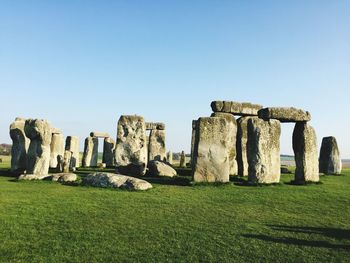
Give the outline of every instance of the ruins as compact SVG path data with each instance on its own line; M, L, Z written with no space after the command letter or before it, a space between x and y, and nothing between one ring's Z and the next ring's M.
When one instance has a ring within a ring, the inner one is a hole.
M320 152L319 161L319 166L320 172L328 175L329 174L340 174L342 169L342 163L338 146L337 142L335 137L331 136L327 137L324 137L322 141Z
M167 157L166 158L165 135L165 124L161 123L154 123L146 122L146 130L149 130L150 132L148 139L148 160L149 162L154 160L159 161L166 161Z
M16 118L14 122L10 125L10 136L13 142L12 144L11 157L12 155L11 162L11 171L14 172L19 173L23 173L26 169L27 155L27 151L29 146L30 140L26 136L24 130L25 123L25 119L21 118Z

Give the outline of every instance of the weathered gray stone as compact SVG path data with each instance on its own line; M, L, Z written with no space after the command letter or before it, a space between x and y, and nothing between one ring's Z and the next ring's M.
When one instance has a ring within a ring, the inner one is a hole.
M68 150L65 150L64 154L63 165L63 169L59 172L69 173L69 172L74 170L75 168L75 167L72 161L72 152ZM75 161L74 162L75 164Z
M135 116L129 116L125 115L120 117L118 123L117 140L116 145L115 158L117 169L117 173L129 175L133 175L137 176L144 175L146 172L147 157L148 155L146 143L146 137L145 122L143 117L134 115Z
M216 112L211 115L211 117L218 117L223 118L228 122L229 136L228 147L229 153L230 171L230 175L236 175L238 174L238 170L236 156L236 143L237 127L237 123L235 118L232 114L228 113Z
M80 162L79 157L80 159L79 142L79 138L76 136L67 136L66 141L65 150L72 152L72 154L70 162L70 166L74 168L76 168L80 166Z
M342 163L338 146L336 138L332 136L328 137L323 138L320 152L319 163L319 169L321 173L328 174L340 174L342 170Z
M258 113L259 118L261 118L265 120L272 119L276 119L280 121L281 122L299 122L310 121L311 119L311 115L309 112L291 107L271 107L269 108L265 108L260 110Z
M204 118L199 118L197 122L196 139L193 156L194 156L193 163L194 170L193 171L193 180L196 182L229 182L230 163L229 160L229 147L228 142L230 141L229 124L224 118L214 117L208 117Z
M193 170L193 160L194 156L193 156L195 144L196 143L195 139L196 141L196 134L197 124L197 120L193 120L192 123L192 129L191 146L191 165Z
M155 123L151 122L146 122L145 124L146 130L165 130L165 124L163 123L158 123L160 122Z
M26 169L27 156L27 152L30 142L30 141L26 136L24 130L25 123L25 119L17 118L16 119L10 126L10 136L12 140L11 159L11 170L12 172L21 173L25 171Z
M48 174L23 174L18 177L18 180L29 180L27 181L36 180L43 180L51 176Z
M51 130L51 126L46 120L34 119L26 119L24 130L26 135L30 140L30 144L28 149L27 158L27 174L41 175L48 174L49 167L50 161L50 147L52 136Z
M317 140L315 130L309 125L305 122L297 122L294 129L293 134L293 149L295 157L296 166L295 175L295 183L314 182L319 182L319 166L317 152Z
M237 120L237 141L236 145L237 157L238 175L241 176L248 176L248 161L247 154L248 132L248 120L254 118L259 118L257 117L242 117Z
M115 162L114 161L114 156L115 142L112 138L108 137L104 139L104 143L103 152L102 162L106 164L106 166L114 166Z
M52 134L62 134L61 130L58 129L54 127L52 127L52 131L51 129Z
M58 167L60 158L62 158L63 160L65 143L63 134L57 133L52 133L52 137L50 147L51 154L50 152L50 168L56 168Z
M108 188L106 187L114 188L118 188L130 190L147 190L152 188L152 185L148 182L144 180L118 174L106 173L93 173L93 174L86 175L88 176L82 178L83 185L87 185L97 187Z
M83 154L82 165L84 167L95 167L97 166L98 156L98 138L96 137L87 137L85 140L84 150Z
M244 102L243 103L230 101L214 101L211 103L211 107L214 113L215 112L224 112L239 116L257 116L259 110L263 108L262 107L261 105Z
M280 137L281 131L280 122L277 120L271 120L267 121L257 118L250 118L247 123L248 133L248 145L247 149L248 165L248 181L255 183L265 183L263 184L278 183L280 180Z
M186 152L182 151L180 157L180 162L179 167L184 168L186 167L186 158L185 153Z
M173 163L173 152L171 151L170 150L167 154L167 161L171 166Z
M166 160L166 156L165 139L165 130L151 130L149 138L148 151L148 160L150 161L155 160L162 161Z
M177 175L177 173L175 169L174 169L169 165L164 162L158 161L152 160L154 161L150 161L148 165L150 175L154 176L158 176L173 177Z
M73 173L64 173L60 174L60 175L58 179L58 182L62 183L71 182L75 182L77 179L77 175Z
M102 132L91 132L90 135L90 137L104 138L108 138L110 137L108 133Z

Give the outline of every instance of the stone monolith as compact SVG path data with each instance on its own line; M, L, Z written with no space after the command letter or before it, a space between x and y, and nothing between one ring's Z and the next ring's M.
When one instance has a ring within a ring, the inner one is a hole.
M52 137L50 147L50 152L51 150L50 157L50 168L57 168L60 157L59 156L63 159L65 147L65 143L63 134L59 133L52 133Z
M85 140L83 156L82 162L82 166L85 167L95 167L97 166L98 158L98 138L96 137L87 137Z
M102 162L106 164L106 166L114 166L115 162L114 161L114 156L115 142L112 138L108 137L104 139L104 143L103 152Z
M322 141L320 152L319 161L319 169L321 173L328 174L340 174L342 169L342 163L338 146L336 138L332 136L328 137L324 137Z
M165 137L165 130L151 130L149 137L148 152L148 161L154 161L152 160L161 161L165 161L166 159Z
M29 138L26 137L24 130L25 123L25 119L20 118L16 118L14 122L10 125L10 136L12 140L11 159L11 171L14 172L19 173L23 173L26 169L27 156L27 152L30 142Z
M79 137L75 136L67 136L66 140L65 149L66 150L72 152L71 161L70 159L70 164L72 168L76 168L80 166L80 160L79 141Z

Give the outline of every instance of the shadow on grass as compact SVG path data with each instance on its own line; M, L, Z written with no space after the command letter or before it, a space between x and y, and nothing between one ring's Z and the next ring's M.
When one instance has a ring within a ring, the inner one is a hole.
M15 173L11 171L11 170L7 168L8 169L4 168L0 168L0 173L2 177L10 177L14 178L19 176L21 174L19 173Z
M323 236L327 238L337 239L339 241L350 241L350 230L344 229L331 228L309 227L290 226L276 225L267 225L274 231L291 233L291 232L295 235L302 234L315 235L319 235ZM277 237L265 235L244 234L243 237L254 239L257 239L269 242L291 245L303 246L324 248L337 249L350 249L350 244L342 244L330 243L329 241L319 240L309 240L301 239L293 237Z
M253 187L257 187L274 186L280 186L283 184L281 183L275 183L267 184L252 182L248 181L247 177L233 176L230 177L230 182L232 182L237 186Z
M190 178L182 177L176 176L178 177L169 178L171 177L136 177L142 179L143 179L152 184L167 185L187 186L191 186L191 182Z

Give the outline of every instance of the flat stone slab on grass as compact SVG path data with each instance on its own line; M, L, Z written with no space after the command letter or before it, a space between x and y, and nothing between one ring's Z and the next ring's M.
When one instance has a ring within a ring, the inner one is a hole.
M176 170L166 163L159 161L150 161L148 165L150 174L153 176L158 176L173 177L177 175L177 174Z
M110 187L111 188L117 188L131 190L147 190L152 188L152 185L148 182L144 180L128 176L118 174L108 173L92 173L82 178L83 185L87 185L97 187L106 188Z
M254 104L246 102L240 103L241 102L225 101L214 101L211 103L211 107L214 113L215 112L221 112L230 113L234 115L241 116L256 116L258 115L258 111L263 108L263 106L258 104Z
M62 182L60 183L67 182L75 182L77 179L77 175L73 173L60 173L56 174L50 174L42 175L28 174L24 174L20 176L19 176L18 180L48 180Z
M261 118L265 120L273 119L277 119L281 122L306 122L311 120L311 114L307 111L291 107L268 107L270 108L266 108L259 110L258 114L259 118Z

